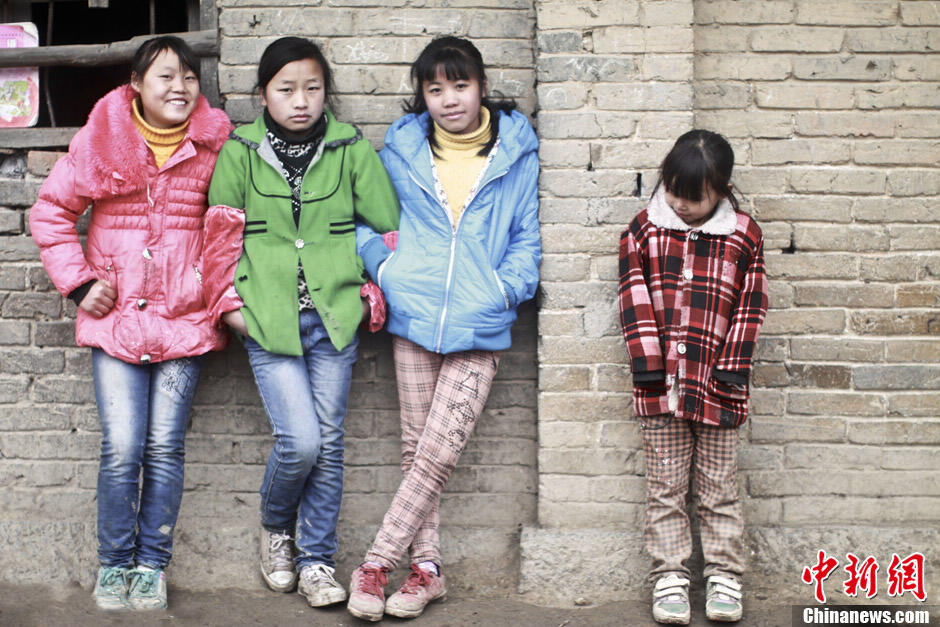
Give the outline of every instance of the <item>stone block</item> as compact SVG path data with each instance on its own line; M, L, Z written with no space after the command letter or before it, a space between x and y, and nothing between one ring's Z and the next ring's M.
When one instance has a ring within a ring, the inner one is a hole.
M598 84L593 89L596 105L599 109L633 111L682 111L690 109L692 105L693 90L691 85L686 83L634 83L624 82L615 84Z
M922 416L930 418L940 416L940 393L936 393L924 391L917 391L910 393L892 393L886 395L888 404L888 415L894 417L909 417Z
M882 0L853 0L845 1L835 4L823 4L809 0L799 0L796 4L796 23L812 25L834 25L857 26L873 25L882 26L892 25L896 23L898 14L897 2Z
M794 114L796 125L796 130L801 136L816 137L833 136L848 137L893 137L898 118L895 114L865 111L842 111L836 112L822 111L798 111Z
M904 1L900 2L900 16L902 24L912 26L919 26L940 25L940 12L937 7L935 2L916 1Z
M897 27L893 28L858 28L849 30L846 34L846 47L853 52L889 52L908 53L912 52L927 53L931 51L933 43L929 29L919 29Z
M631 0L597 0L587 4L579 2L541 2L536 5L537 13L537 20L540 30L549 31L559 29L580 29L611 25L640 25L639 1Z
M903 335L907 334L926 335L940 335L940 322L937 318L935 313L929 312L891 311L856 311L851 313L850 326L856 333L864 335Z
M886 343L886 362L922 362L931 363L940 361L940 339L888 339Z
M822 27L783 25L785 26L759 26L752 29L749 40L751 50L759 52L838 52L842 46L844 34L840 29L833 29Z
M695 80L720 80L724 79L748 81L778 81L787 79L793 71L793 62L789 55L781 54L766 55L768 54L754 55L742 54L738 51L726 53L705 53L697 57L695 61Z
M902 365L873 365L869 366L857 366L853 368L852 377L856 389L863 390L897 390L940 389L940 366Z
M786 0L723 0L695 3L695 24L786 24L792 22L794 15L794 9L792 1Z
M926 419L892 419L872 421L868 420L852 420L847 422L846 429L846 438L848 442L863 444L888 444L909 445L940 444L940 421L931 417ZM889 404L889 414L891 409Z
M804 441L809 442L844 442L846 437L846 424L844 419L825 416L818 416L806 417L795 415L781 419L777 417L759 418L755 417L750 420L750 441L754 443L784 443Z
M858 194L875 195L884 193L887 176L884 170L871 169L830 167L808 168L797 167L792 169L790 177L792 190L803 193L844 194Z

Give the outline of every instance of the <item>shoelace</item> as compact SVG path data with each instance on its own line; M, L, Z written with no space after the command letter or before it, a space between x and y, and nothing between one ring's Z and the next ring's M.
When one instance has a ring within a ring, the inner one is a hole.
M291 568L293 563L292 557L290 553L290 546L291 536L284 534L279 534L275 533L270 535L269 540L269 550L270 558L274 566L275 570L282 567Z
M360 567L360 588L362 592L379 597L384 597L384 586L387 585L387 576L384 570L380 568L368 567Z
M155 585L158 571L145 572L137 571L130 575L131 581L129 588L142 594L146 594L150 592Z
M322 564L315 565L302 569L301 574L302 579L310 584L325 583L333 587L340 587L334 576L334 570L327 566Z
M108 587L116 585L123 585L125 582L125 572L118 569L109 569L102 572L101 583L101 587Z
M415 594L423 588L426 588L430 585L432 573L424 570L412 563L410 573L401 587L401 591L408 594Z

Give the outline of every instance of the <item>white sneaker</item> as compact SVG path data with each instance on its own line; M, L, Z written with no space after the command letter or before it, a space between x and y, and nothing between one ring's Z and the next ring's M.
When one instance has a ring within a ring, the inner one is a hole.
M294 563L294 547L293 538L287 534L272 532L262 528L261 537L260 562L263 578L270 589L277 592L288 592L294 589L297 579L297 574Z
M653 592L652 614L655 621L659 623L689 625L691 614L688 592L689 588L689 579L673 574L657 579Z
M321 564L314 564L302 568L300 572L299 593L306 597L308 604L312 607L321 607L345 601L347 597L347 592L334 578L334 568Z
M735 622L740 620L743 613L741 583L732 578L714 575L707 578L706 595L706 616L709 620L723 622Z

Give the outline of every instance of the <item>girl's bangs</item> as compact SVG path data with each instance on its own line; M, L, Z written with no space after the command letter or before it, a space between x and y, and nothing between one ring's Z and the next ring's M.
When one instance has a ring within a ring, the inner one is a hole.
M700 159L684 159L680 164L666 164L663 169L663 180L666 190L675 197L697 202L701 200L703 188L708 178L704 162ZM675 165L675 167L668 166Z
M434 81L440 71L450 81L476 79L473 63L457 50L451 49L445 49L434 59L421 68L420 77L422 83Z

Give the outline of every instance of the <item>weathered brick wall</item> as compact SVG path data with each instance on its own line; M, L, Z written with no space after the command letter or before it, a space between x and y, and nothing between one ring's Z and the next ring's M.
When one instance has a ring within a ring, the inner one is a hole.
M817 549L876 556L885 568L891 553L926 552L930 582L936 581L940 511L940 345L937 316L940 266L940 127L938 123L940 2L756 0L464 0L408 1L220 0L220 85L233 119L247 122L259 109L250 95L256 63L265 45L284 32L320 41L336 72L339 117L359 123L377 148L407 91L407 66L434 33L469 34L491 65L491 84L536 113L543 169L541 183L544 258L540 306L526 305L486 413L444 498L444 543L453 585L464 589L514 583L531 598L560 604L580 595L595 601L642 595L647 562L642 552L644 461L630 403L630 375L615 310L618 235L650 194L656 166L678 135L694 126L716 129L731 139L739 159L734 179L744 204L764 225L772 304L755 369L751 422L742 430L741 481L754 582L784 581L783 594L800 595L799 572ZM89 582L94 561L94 486L98 439L87 350L73 347L70 306L51 289L25 228L25 213L55 155L7 151L0 155L0 486L1 577ZM256 584L254 554L258 487L271 438L243 352L237 345L210 359L200 387L188 444L187 483L172 580L187 587ZM347 487L340 530L342 574L359 560L398 481L397 416L388 336L363 337L348 419Z
M27 210L58 153L33 151L27 173L27 150L7 153L0 164L0 486L0 544L4 555L0 577L25 581L78 581L89 586L94 570L95 488L99 437L88 350L74 347L73 306L56 294L39 263L38 252L27 232ZM261 110L253 91L257 62L265 46L283 34L306 36L320 43L335 72L338 118L358 124L378 149L388 124L401 115L401 101L410 93L408 66L435 33L471 35L490 66L490 87L516 99L527 114L534 110L534 14L530 0L409 2L220 0L219 9L220 36L219 80L227 111L236 123L251 121ZM243 349L236 345L209 358L198 389L187 442L186 485L170 579L186 587L257 586L258 489L272 440ZM514 588L518 573L519 527L536 522L536 305L524 305L484 413L441 502L444 551L456 588ZM347 423L346 486L340 524L340 575L345 578L361 560L400 481L400 446L396 391L389 336L363 336L352 388Z
M523 534L522 590L538 598L547 583L562 584L553 573L574 556L586 564L569 594L591 590L594 599L615 598L620 588L636 591L649 564L640 553L645 483L642 449L630 406L630 376L615 315L617 235L643 203L656 179L650 173L679 133L693 126L721 131L732 140L738 163L733 179L745 206L763 225L772 303L753 375L752 418L741 434L740 475L754 581L784 581L786 594L800 594L799 574L821 548L843 559L847 551L880 559L883 574L892 553L926 552L935 574L940 541L934 529L940 517L940 394L940 317L940 255L940 121L939 2L698 0L694 2L539 2L539 126L543 144L544 301L540 311L539 524ZM641 199L634 198L637 174L643 176Z

